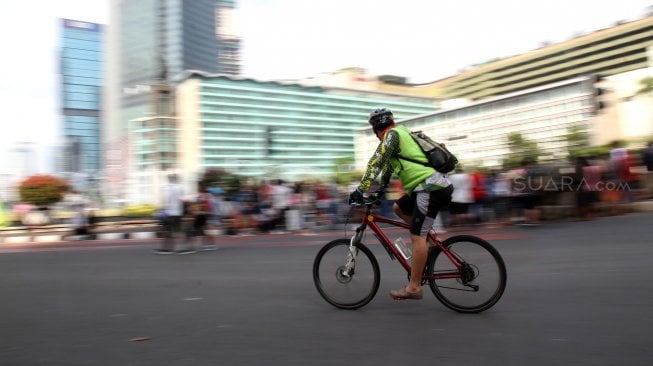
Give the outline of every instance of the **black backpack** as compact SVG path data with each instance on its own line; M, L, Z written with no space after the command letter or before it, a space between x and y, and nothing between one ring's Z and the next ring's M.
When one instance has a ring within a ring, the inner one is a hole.
M421 131L411 131L410 135L419 146L427 158L428 162L426 163L405 157L399 156L400 159L406 160L415 163L434 168L437 171L441 173L448 173L454 170L459 160L446 148L444 144L436 142L426 135Z

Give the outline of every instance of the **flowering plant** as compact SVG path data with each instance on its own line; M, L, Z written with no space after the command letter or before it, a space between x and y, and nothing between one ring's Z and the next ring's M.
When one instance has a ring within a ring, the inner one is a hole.
M21 201L38 205L47 205L55 203L61 200L69 185L67 181L50 175L35 175L27 178L20 183L19 190Z

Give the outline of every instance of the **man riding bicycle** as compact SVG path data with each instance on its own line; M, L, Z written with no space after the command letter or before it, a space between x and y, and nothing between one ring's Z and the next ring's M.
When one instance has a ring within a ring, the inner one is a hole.
M412 160L427 162L427 158L411 136L409 129L402 125L397 126L394 121L393 113L389 109L381 108L370 112L369 122L380 142L368 163L366 171L358 187L350 194L349 203L360 203L363 199L363 193L370 189L373 181L380 175L380 186L379 197L381 199L394 171L397 175L406 193L393 204L393 212L410 226L411 241L413 245L410 282L404 288L390 292L391 297L397 300L422 298L421 281L428 254L426 242L426 234L433 224L439 210L447 206L451 200L453 188L446 174L440 173L434 169L416 162L402 159L402 157Z

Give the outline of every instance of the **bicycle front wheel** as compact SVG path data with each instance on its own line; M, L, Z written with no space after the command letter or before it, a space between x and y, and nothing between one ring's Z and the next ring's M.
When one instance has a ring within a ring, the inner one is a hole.
M504 262L498 251L488 242L480 238L472 236L461 235L449 238L443 242L443 246L462 264L461 268L457 268L446 254L437 248L429 256L425 275L433 278L428 280L430 288L438 300L450 309L463 313L479 313L492 307L501 297L505 289L507 278L506 270Z
M321 296L329 303L341 309L358 309L371 301L379 288L380 274L378 263L372 252L367 247L360 243L355 245L354 254L350 250L350 241L346 239L339 239L328 243L318 252L313 265L313 278L316 287Z

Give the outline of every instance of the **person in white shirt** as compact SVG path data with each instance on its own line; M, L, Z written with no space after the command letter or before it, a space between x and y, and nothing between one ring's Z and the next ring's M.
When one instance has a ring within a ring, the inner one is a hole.
M160 254L170 254L174 253L176 237L180 237L183 235L182 224L182 218L184 214L184 203L183 199L184 193L182 186L178 182L178 175L172 174L168 177L169 183L166 189L164 197L164 208L163 212L164 232L164 237L161 248L155 251ZM184 250L183 253L192 252L192 250Z
M272 197L272 207L276 210L278 217L278 225L282 230L285 226L285 212L289 209L290 205L290 200L292 191L283 180L277 180L273 186Z
M73 212L73 216L70 219L70 226L73 228L75 237L82 238L88 235L89 224L86 209L89 203L89 201L80 193L73 191L69 191L64 198L64 204Z
M451 219L451 225L462 225L469 224L471 221L469 210L470 205L474 202L472 191L472 183L471 176L461 170L457 170L455 174L450 175L449 178L454 189L452 196L450 207Z

